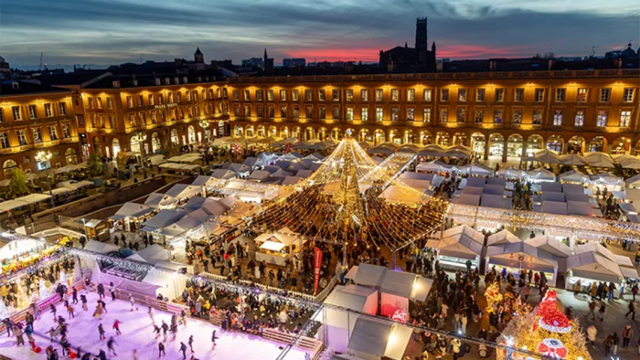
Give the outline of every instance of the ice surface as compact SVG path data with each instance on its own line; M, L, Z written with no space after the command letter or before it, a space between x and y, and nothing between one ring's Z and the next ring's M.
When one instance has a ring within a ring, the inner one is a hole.
M139 305L140 310L131 312L131 303L120 300L111 301L110 297L105 298L108 312L102 320L92 317L98 297L97 293L89 293L88 298L89 311L84 312L80 303L74 306L75 318L69 318L63 304L57 304L57 315L67 319L69 331L68 339L75 350L78 346L96 355L102 348L108 353L106 340L99 340L98 325L102 322L107 338L113 336L116 342L115 349L118 355L107 356L109 359L126 360L133 359L133 349L138 349L138 359L158 359L158 343L162 336L156 341L151 320L147 312L149 308ZM197 359L256 359L265 360L277 358L284 344L273 342L258 336L237 332L224 332L218 327L201 320L189 318L186 326L180 325L176 340L172 341L170 331L165 345L166 349L166 359L182 359L182 354L179 350L181 341L188 345L189 335L194 335L194 354ZM47 309L35 323L35 333L36 345L42 347L42 353L36 354L31 351L25 334L26 346L16 347L16 337L6 338L6 332L0 335L0 354L15 359L45 359L44 349L50 344L47 332L54 324L52 313ZM171 314L154 309L156 324L161 325L161 319L170 325ZM305 353L300 349L294 348L287 354L286 359L305 359ZM122 335L116 336L112 326L116 319L120 320ZM216 348L212 349L211 336L214 329L218 338ZM54 347L58 349L58 354L62 355L60 344L54 343ZM188 349L187 360L192 355Z

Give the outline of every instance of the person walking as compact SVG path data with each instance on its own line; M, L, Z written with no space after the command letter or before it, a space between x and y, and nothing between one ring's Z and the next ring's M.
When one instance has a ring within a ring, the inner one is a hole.
M51 304L50 307L51 311L51 313L52 311L54 322L56 318L57 320L57 310L55 304Z
M179 351L183 353L183 360L184 360L188 359L186 358L186 354L187 346L182 342L180 343L180 347Z
M618 346L620 341L620 338L616 331L612 335L613 344L612 349L612 354L615 356L617 353Z
M213 346L212 344L212 348L215 348L216 344L216 339L218 339L218 337L216 335L216 331L214 328L211 339Z
M634 300L630 301L628 306L629 312L628 311L625 315L625 317L626 319L629 314L632 314L632 320L635 320L636 309L636 305Z
M100 336L100 340L102 340L106 339L104 327L103 329L103 326L101 322L98 327L99 335Z
M99 283L97 287L97 291L99 296L100 301L104 296L105 298L105 292L104 285L101 283Z
M75 318L74 312L74 308L70 305L72 304L67 304L67 312L69 317L71 318Z
M627 324L625 328L624 328L622 332L623 344L623 348L626 348L629 344L634 335L633 329L632 329L630 324Z
M604 319L604 318L606 307L605 303L601 301L599 311L600 320L603 321Z
M74 287L73 286L72 293L72 302L73 304L77 304L78 302L78 293L76 288Z
M109 286L109 290L112 297L112 301L115 301L116 299L115 287L113 282L111 282Z
M88 311L88 309L87 302L88 302L85 294L82 294L80 297L82 303L82 307L83 311Z
M14 334L16 337L16 346L26 345L25 344L25 343L23 335L22 324L20 323L19 322L14 330Z
M192 354L193 352L194 354L193 346L194 340L193 335L190 335L189 339L188 340L188 344L190 348Z
M164 342L159 342L158 344L159 358L163 356L166 356L165 347L163 343Z
M592 299L589 303L588 305L589 309L589 312L587 316L591 315L593 320L595 321L596 320L595 311L596 307L596 303L595 300Z
M169 329L169 327L163 320L162 323L161 327L162 329L164 342L166 342L167 338L167 333Z
M129 301L131 304L131 310L129 311L134 311L135 308L135 311L139 310L135 302L135 300L132 294L129 294Z
M587 337L592 346L595 346L595 342L597 337L597 332L598 332L595 326L593 324L589 326L586 331L587 333Z

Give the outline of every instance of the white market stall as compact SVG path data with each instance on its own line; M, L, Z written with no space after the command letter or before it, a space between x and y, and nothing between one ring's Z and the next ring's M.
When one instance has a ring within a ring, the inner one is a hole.
M521 239L516 236L509 231L504 229L494 234L489 236L487 240L487 246L496 245L504 245L512 243L516 243L521 242Z
M577 290L588 293L592 283L603 282L613 282L616 286L614 293L614 297L618 298L621 281L624 277L619 265L615 261L610 259L595 251L590 251L586 252L578 253L567 258L567 275L565 284L565 288L571 290ZM576 285L579 281L579 286Z
M413 334L413 329L409 327L396 323L391 323L369 318L362 317L357 319L355 326L349 340L348 349L348 353L364 359L371 360L389 359L402 360L405 352Z
M539 248L522 241L518 242L499 245L491 245L487 247L485 259L486 262L485 271L488 272L495 267L497 274L501 273L503 269L512 274L517 279L522 270L526 272L531 270L537 273L542 273L546 277L548 285L556 287L557 277L559 265L557 256Z
M137 228L137 224L143 221L155 211L155 209L148 205L144 204L140 204L131 202L127 202L113 215L109 219L117 223L122 222L122 228L127 231L132 231L132 221L134 224L134 228Z
M482 253L484 241L484 235L480 232L466 225L459 225L461 226L449 229L441 233L435 233L436 240L428 240L427 247L438 249L437 259L441 267L454 270L463 269L467 268L466 263L470 260L472 269L479 267L479 259Z
M380 288L381 297L380 302L381 315L386 316L401 322L407 322L409 319L409 300L420 301L425 301L433 283L433 279L428 279L416 274L399 271L390 271L386 271Z
M266 261L268 263L281 266L285 266L286 259L292 257L294 253L298 253L302 247L303 241L299 235L285 228L272 233L265 233L255 238L256 247L255 260L258 262Z

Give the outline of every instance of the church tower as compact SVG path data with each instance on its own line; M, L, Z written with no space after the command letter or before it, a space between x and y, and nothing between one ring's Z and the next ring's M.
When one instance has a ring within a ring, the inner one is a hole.
M200 49L198 47L194 55L194 59L196 63L204 63L204 56Z
M419 64L423 64L427 62L428 41L427 26L427 18L426 17L422 18L417 18L416 26L415 47L417 59L416 59Z

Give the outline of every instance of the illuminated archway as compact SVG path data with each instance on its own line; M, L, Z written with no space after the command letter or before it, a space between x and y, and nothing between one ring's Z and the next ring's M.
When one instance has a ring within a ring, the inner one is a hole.
M564 142L561 136L559 135L551 135L547 140L546 144L546 148L553 151L557 152L558 154L562 154L563 152L563 142Z
M602 136L596 136L589 142L588 147L588 152L606 152L607 144L607 143L606 139Z
M3 164L3 170L5 178L6 179L8 179L9 178L12 171L18 167L17 163L13 160L9 159L10 160L6 160Z
M473 133L471 137L471 146L473 151L476 156L484 157L485 150L486 146L486 142L485 135L481 133Z
M386 141L386 137L384 131L380 129L376 129L374 133L374 141L375 145L377 145Z
M180 145L180 141L179 134L177 129L172 129L170 133L170 139L173 144Z
M585 140L583 137L579 136L575 136L571 137L568 142L568 153L582 153L584 152Z
M519 134L511 134L507 140L507 158L521 158L523 155L523 151L524 141L523 137Z
M529 136L527 140L527 145L526 156L529 157L533 156L536 152L542 150L544 142L542 136L541 136L537 134L532 134L534 135Z
M152 134L151 141L152 149L152 153L156 153L156 151L160 150L162 147L161 141L158 133L157 132L153 132ZM114 151L115 153L115 148Z
M467 135L465 133L461 132L458 132L454 134L453 141L453 145L462 145L466 146L468 143Z
M631 139L624 137L619 137L612 142L610 148L610 152L612 155L623 154L629 154L630 151Z
M499 157L501 160L504 152L504 138L502 134L498 133L494 133L489 136L489 156L498 157Z
M446 132L439 132L436 134L436 138L435 140L437 145L446 146L450 146L450 135Z

